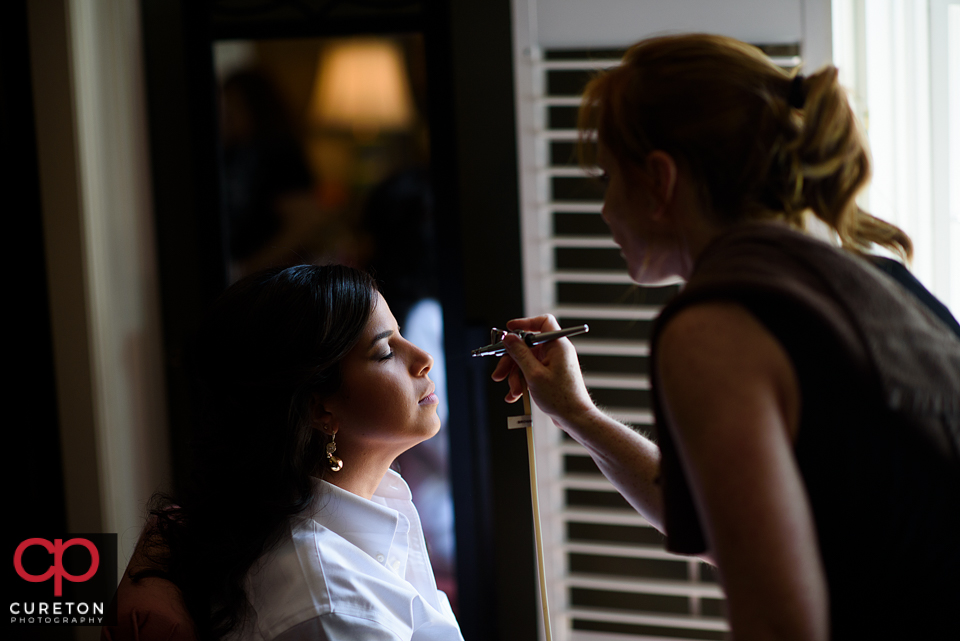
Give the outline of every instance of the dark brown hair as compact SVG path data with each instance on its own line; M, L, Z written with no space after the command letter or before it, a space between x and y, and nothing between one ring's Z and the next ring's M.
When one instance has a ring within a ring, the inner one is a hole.
M310 401L334 394L340 386L340 362L359 340L378 297L374 280L367 274L348 267L305 265L283 269L277 268L260 271L234 284L216 301L205 318L188 357L202 410L192 450L192 477L179 496L157 496L152 513L156 524L147 530L148 569L133 573L132 579L159 574L179 586L200 638L220 638L244 624L250 611L244 584L250 567L277 542L290 517L306 510L314 496L311 477L323 460L324 437L310 425Z

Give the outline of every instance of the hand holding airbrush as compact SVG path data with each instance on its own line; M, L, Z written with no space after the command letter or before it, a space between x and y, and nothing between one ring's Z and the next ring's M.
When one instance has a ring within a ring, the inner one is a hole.
M569 337L589 332L589 325L582 325L553 331L537 332L522 330L507 330L496 328L491 328L491 344L471 351L471 356L502 356L506 354L506 349L503 343L503 338L508 334L518 335L530 348L538 345L564 337Z

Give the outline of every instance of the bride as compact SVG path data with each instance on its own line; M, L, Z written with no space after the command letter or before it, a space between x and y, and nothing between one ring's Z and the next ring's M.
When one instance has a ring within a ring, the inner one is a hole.
M463 639L446 596L437 589L419 521L407 484L389 466L399 454L436 434L440 426L435 388L428 375L434 360L401 336L396 320L369 275L346 266L302 266L258 272L231 286L212 307L198 333L190 363L203 409L192 464L194 473L186 490L154 512L156 523L145 539L154 564L130 578L161 575L177 584L200 638L263 639Z

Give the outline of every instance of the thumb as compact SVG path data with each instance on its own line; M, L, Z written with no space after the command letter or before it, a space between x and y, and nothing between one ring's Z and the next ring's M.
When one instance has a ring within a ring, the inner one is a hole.
M514 335L509 334L502 339L504 346L508 353L524 373L525 375L533 370L541 366L539 361L522 339Z

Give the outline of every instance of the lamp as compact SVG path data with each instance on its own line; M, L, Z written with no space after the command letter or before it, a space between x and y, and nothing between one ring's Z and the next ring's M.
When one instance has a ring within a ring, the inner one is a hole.
M315 81L310 106L311 119L320 126L349 129L360 138L374 138L380 131L404 129L413 124L414 112L409 83L404 68L401 51L395 43L386 39L360 38L335 41L326 47L322 53Z

